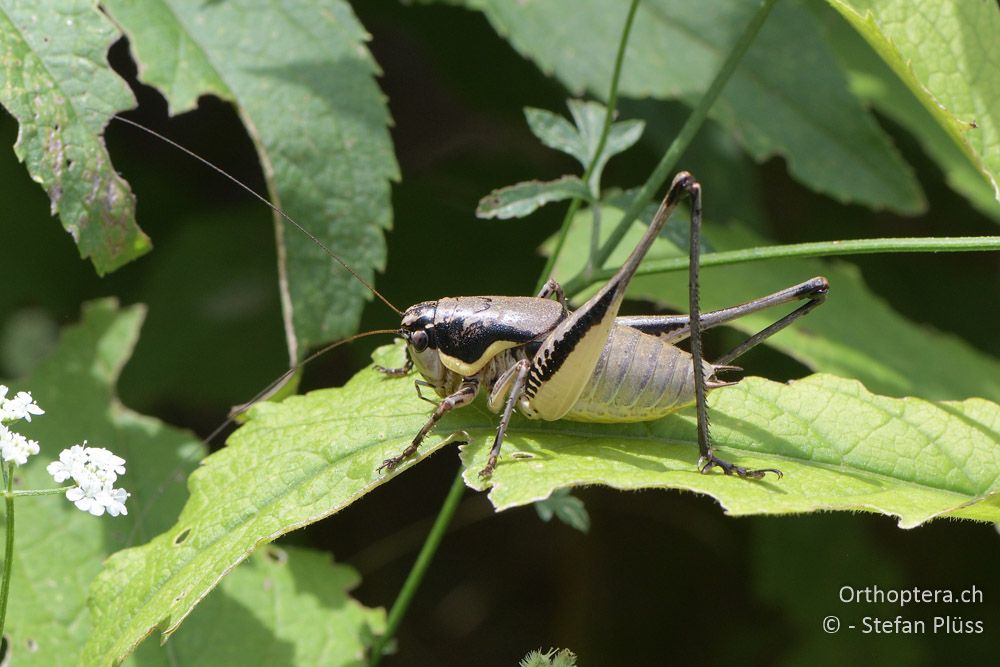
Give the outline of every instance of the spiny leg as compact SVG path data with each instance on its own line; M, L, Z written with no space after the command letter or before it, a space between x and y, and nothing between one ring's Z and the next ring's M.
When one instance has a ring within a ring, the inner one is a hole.
M788 326L793 322L805 315L825 301L828 287L824 287L821 291L817 291L809 297L809 301L749 338L718 359L714 364L720 366L725 365L734 360L749 350Z
M700 314L700 328L702 332L753 313L795 301L804 299L823 301L829 286L827 280L822 277L815 277L804 282L742 304ZM657 315L621 316L616 319L616 323L631 327L648 334L658 336L664 341L674 344L687 338L690 334L690 315Z
M492 475L497 463L503 439L515 406L522 395L526 379L532 363L526 359L518 362L497 382L498 389L507 384L507 375L513 373L513 380L508 395L504 411L499 423L493 445L486 465L479 473L480 478L486 478ZM492 403L499 398L491 395L490 399Z
M453 409L462 407L472 402L478 393L479 381L475 379L466 379L455 392L441 401L427 422L416 435L410 445L397 456L384 460L377 470L379 472L386 470L390 472L415 453L426 436L443 416Z
M700 472L707 473L715 467L721 468L726 475L735 474L744 478L761 479L768 472L772 472L781 477L782 473L776 469L766 469L748 470L718 458L714 453L710 437L706 398L706 387L701 340L701 326L699 288L700 234L702 209L701 204L701 186L689 176L687 179L675 179L672 189L682 187L690 197L691 207L690 259L689 268L689 307L691 350L695 387Z

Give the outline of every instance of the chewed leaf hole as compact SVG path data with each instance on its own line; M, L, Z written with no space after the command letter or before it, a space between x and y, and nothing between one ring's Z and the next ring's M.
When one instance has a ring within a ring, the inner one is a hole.
M190 529L184 529L175 537L173 542L175 546L178 546L185 542L190 534Z

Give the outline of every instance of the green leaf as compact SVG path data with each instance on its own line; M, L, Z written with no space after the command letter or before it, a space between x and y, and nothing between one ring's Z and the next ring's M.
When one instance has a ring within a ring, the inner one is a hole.
M558 489L547 498L534 503L535 510L543 521L549 522L554 516L567 525L583 533L589 532L590 524L590 517L582 500L572 495L569 489Z
M853 93L908 130L921 144L930 157L941 167L946 181L954 189L965 196L980 212L1000 222L1000 209L991 183L966 151L939 122L936 115L921 103L917 92L910 89L848 23L842 20L824 21L828 37L844 67ZM961 67L960 63L948 62L941 65L948 67ZM985 75L991 72L986 68L978 74Z
M263 6L247 1L200 3L162 0L140 3L112 0L102 4L127 35L143 81L164 93L173 114L193 108L201 94L214 94L235 104L259 153L271 198L370 282L386 261L383 232L391 226L390 180L399 178L388 131L389 114L374 78L379 70L364 44L368 36L345 1L335 0L291 6ZM302 232L279 225L282 296L286 314L286 333L292 358L300 358L310 346L354 332L364 301L372 295Z
M334 514L392 477L379 475L375 468L386 458L399 452L426 420L426 403L416 397L409 382L389 380L369 369L355 376L344 388L317 391L276 404L258 404L248 413L248 422L230 437L225 448L207 457L189 479L190 498L173 527L143 546L114 553L91 589L95 628L83 654L86 663L106 664L123 658L156 627L169 636L219 580L260 546L288 532ZM431 438L422 454L429 455L444 443L438 438ZM399 348L389 348L382 353L399 357ZM467 410L466 419L479 413ZM382 358L388 365L398 360Z
M271 545L257 552L222 580L219 587L209 595L193 614L191 621L168 641L176 664L210 666L232 664L238 655L240 665L363 665L367 639L384 631L385 614L383 609L368 609L349 596L349 591L360 583L359 575L350 567L333 563L328 555L297 547Z
M713 435L721 455L745 467L779 467L785 474L782 479L753 482L719 474L698 473L695 424L689 413L652 422L623 425L597 425L562 422L512 425L508 437L510 448L532 456L530 460L502 461L494 473L489 496L498 511L547 497L557 489L597 483L624 490L647 488L679 488L712 495L732 515L797 513L824 510L863 510L897 516L900 527L909 528L940 516L1000 521L1000 405L979 399L936 403L914 398L895 399L871 394L858 382L827 375L815 375L788 385L753 377L710 395ZM484 465L490 444L485 438L463 449L467 485L485 488L476 471Z
M476 210L477 218L497 218L504 219L525 217L544 205L552 202L575 198L590 200L590 193L583 181L576 176L565 176L552 181L528 181L497 189L481 199Z
M767 220L764 210L765 191L762 187L758 168L742 149L736 139L728 130L717 123L704 123L683 155L683 169L697 176L701 183L726 182L726 194L722 202L713 196L712 209L714 219L724 221L735 218L754 223ZM640 101L626 99L618 106L625 117L639 117L645 120L646 128L643 138L643 148L657 155L665 155L690 114L690 110L681 104L648 99ZM631 197L640 190L637 186L631 192ZM672 229L668 225L665 231Z
M589 167L597 151L607 114L607 107L598 103L572 99L567 103L575 124L575 128L560 116L543 109L526 108L525 113L530 129L545 145L569 154L576 158L585 170ZM606 141L591 173L589 186L594 194L598 193L602 172L609 159L633 146L641 137L645 123L639 119L611 123Z
M558 489L583 484L603 484L619 488L683 488L716 496L732 514L783 513L838 509L875 511L899 516L901 526L912 526L938 516L1000 521L1000 450L996 445L1000 423L1000 405L977 399L956 403L886 398L867 393L859 383L830 376L815 376L789 386L754 378L711 395L715 440L721 452L742 466L780 466L787 476L779 481L758 482L698 473L695 431L690 414L677 415L649 423L607 425L513 420L489 496L499 510L544 499ZM342 388L320 390L276 404L259 404L222 450L208 457L189 479L190 498L176 525L146 545L113 554L92 589L95 629L84 656L88 662L109 662L123 657L155 627L170 635L217 582L256 548L285 533L333 514L395 476L380 476L375 469L384 459L400 452L428 418L429 410L408 381L382 377L369 367ZM478 477L495 432L496 417L480 402L447 415L421 448L419 456L401 465L397 475L454 439L471 442L464 450L467 485L484 488ZM400 365L401 346L386 346L375 354L380 365Z
M117 600L102 608L99 598L87 606L88 587L110 553L149 540L173 524L187 496L183 481L205 454L205 446L189 434L128 410L117 401L113 387L137 340L145 310L140 305L119 311L109 299L87 305L82 323L65 330L55 351L28 377L14 384L15 389L30 389L47 413L15 428L41 443L42 452L17 471L17 489L55 487L44 466L63 448L87 439L92 446L104 446L127 458L127 473L119 482L131 493L128 516L95 518L76 509L60 495L17 499L17 530L10 605L7 628L12 658L25 665L94 664L79 655L84 643L100 636L102 613L110 614L107 630L113 638L118 633ZM239 568L223 581L220 591L207 599L199 612L204 623L194 623L172 641L169 650L185 664L218 665L235 659L244 664L291 649L301 664L361 664L364 637L385 625L383 611L365 609L345 594L357 583L357 575L347 567L331 565L327 557L303 550L274 548L260 553L248 567ZM162 649L150 642L142 647L142 664L168 664Z
M995 38L1000 32L1000 10L995 3L948 0L923 5L915 12L913 3L905 0L829 0L830 4L849 21L905 84L991 186L996 199L1000 201L1000 106L996 103L1000 96L1000 42ZM930 130L919 133L927 141L935 141Z
M867 288L857 268L843 261L787 260L715 267L701 271L701 294L703 311L727 307L788 287L819 274L828 277L831 287L826 302L807 317L768 340L768 344L788 354L813 369L859 379L874 392L898 396L912 395L932 399L954 399L977 396L1000 401L1000 362L952 334L935 331L904 318ZM629 296L675 305L686 310L688 295L686 270L668 274L636 275L629 287ZM564 281L584 267L589 247L589 212L581 211L575 220L554 273L557 280ZM718 225L708 220L702 232L716 251L770 245L767 241L738 224ZM763 312L737 319L728 325L752 335L778 319L774 312ZM662 238L655 241L640 272L655 266L656 259L687 254L670 241ZM609 267L621 263L647 226L637 221L609 259ZM621 211L606 207L601 212L607 231L620 219ZM666 226L686 227L689 221L681 213ZM580 301L590 293L585 291L574 298ZM712 207L706 194L708 211Z
M912 213L921 211L925 204L918 184L883 132L851 93L834 56L826 44L817 19L797 2L780 2L774 10L710 113L713 118L733 131L746 150L760 162L777 155L786 158L791 174L812 188L842 201ZM693 105L699 99L757 7L755 3L730 0L691 3L680 0L650 0L640 4L625 58L620 90L624 97L678 99ZM617 44L629 5L598 0L555 0L533 3L512 3L501 0L467 0L465 5L482 10L497 32L545 72L551 72L576 94L588 91L599 98L607 95Z
M28 376L13 385L18 390L30 390L46 413L29 423L17 423L16 430L40 442L42 452L17 471L16 488L50 488L57 486L45 470L46 463L57 458L60 450L88 439L91 446L107 447L127 460L127 473L119 483L130 492L127 517L93 517L78 510L62 496L27 497L16 500L16 534L10 603L6 630L11 653L7 657L22 665L78 665L81 646L94 631L86 604L87 588L109 553L155 536L171 524L187 497L182 480L204 454L204 446L188 433L163 425L160 421L135 413L118 403L113 387L136 342L145 311L140 305L118 311L110 299L86 305L81 323L66 329L53 353Z
M42 186L50 198L52 215L58 214L63 225L76 242L81 258L90 259L99 275L110 272L150 250L149 240L135 224L135 199L127 183L117 175L103 143L103 130L112 115L135 105L134 99L124 82L109 69L106 56L109 46L121 36L91 2L84 0L30 2L0 1L0 48L2 65L0 103L19 121L19 134L13 149L19 160L25 163L32 178Z
M526 120L531 131L544 145L575 157L585 168L588 162L588 153L577 129L562 116L545 109L526 107L524 111Z

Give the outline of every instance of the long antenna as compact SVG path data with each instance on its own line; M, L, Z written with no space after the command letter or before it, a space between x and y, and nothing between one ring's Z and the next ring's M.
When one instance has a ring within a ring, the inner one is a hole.
M232 408L226 420L217 427L205 438L205 442L210 442L223 430L256 403L274 394L296 372L306 364L329 351L339 346L368 336L382 334L394 334L400 331L396 329L382 329L359 333L333 342L314 352L283 373L255 395L252 399L245 403Z
M163 141L195 159L226 178L266 205L308 237L329 256L337 262L366 288L396 313L401 316L403 313L350 266L339 256L331 250L315 235L266 198L218 166L180 144L148 127L116 114L113 118L145 132Z

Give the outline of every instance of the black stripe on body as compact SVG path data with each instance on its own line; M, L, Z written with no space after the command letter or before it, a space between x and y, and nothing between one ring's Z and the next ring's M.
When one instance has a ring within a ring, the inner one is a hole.
M555 327L563 317L561 306L555 302L531 298L459 297L440 301L443 305L435 312L434 337L440 352L466 363L472 363L480 361L491 345L497 342L508 342L514 345L522 345L544 336Z
M579 342L592 327L600 323L606 315L618 292L618 284L610 289L595 303L586 310L561 337L550 346L546 347L541 360L536 360L533 364L528 376L524 392L529 398L533 397L542 384L558 372Z

